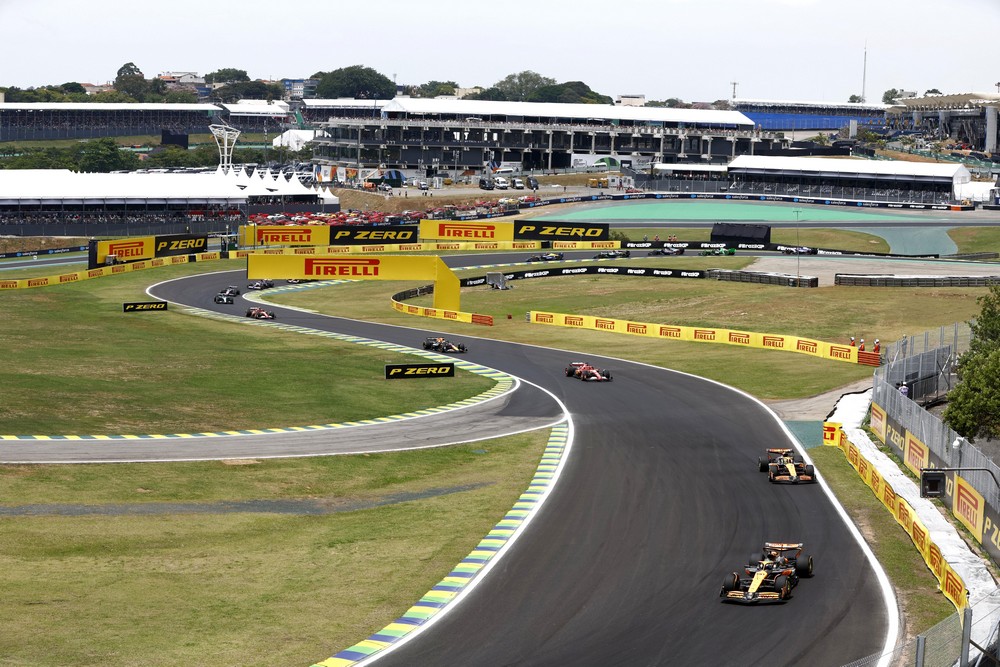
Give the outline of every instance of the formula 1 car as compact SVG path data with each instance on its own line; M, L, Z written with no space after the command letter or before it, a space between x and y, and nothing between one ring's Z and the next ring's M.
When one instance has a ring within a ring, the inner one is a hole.
M736 571L725 578L720 594L723 602L750 604L782 602L791 597L791 590L797 586L799 579L813 576L814 568L813 558L803 554L803 543L765 542L762 552L752 553L743 575Z
M240 295L240 291L238 287L234 285L227 286L225 289L221 290L219 294L224 295L233 296Z
M251 307L246 312L246 317L264 320L271 320L276 319L273 311L267 311L260 307Z
M731 256L736 254L735 249L729 248L710 248L708 249L704 249L700 251L699 255L704 256Z
M786 247L782 247L782 252L787 255L800 255L804 254L809 255L814 255L818 254L818 249L804 246Z
M648 254L648 256L652 256L661 255L666 256L679 255L683 255L686 250L682 247L678 247L662 246L664 247L651 249Z
M766 457L758 457L758 471L767 472L769 481L773 483L788 483L792 484L807 483L813 483L817 481L813 466L805 463L802 457L790 448L771 448L766 451Z
M234 304L234 298L232 295L224 293L220 293L214 296L214 303L219 304Z
M463 353L467 352L467 345L460 343L454 343L443 338L439 337L427 337L423 343L423 349L444 353Z
M262 280L258 280L248 284L247 289L252 290L261 290L271 288L275 286L273 280L267 279Z
M611 372L606 369L599 369L585 362L571 362L565 369L565 373L567 377L573 377L586 382L609 382L613 380Z
M631 254L629 250L609 250L605 251L601 251L594 256L594 259L607 259L628 258Z
M552 252L532 256L526 259L526 262L541 262L562 260L564 257L564 253L557 253Z

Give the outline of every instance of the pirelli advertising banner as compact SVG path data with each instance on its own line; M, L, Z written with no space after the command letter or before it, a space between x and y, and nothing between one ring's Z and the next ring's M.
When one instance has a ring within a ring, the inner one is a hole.
M460 311L460 291L458 278L440 258L435 256L406 257L402 256L369 256L361 255L319 256L272 254L250 254L248 258L247 279L291 279L349 280L405 281L430 280L434 282L434 309Z
M514 238L514 222L477 221L433 220L421 220L419 226L420 238L426 240L437 240L463 242L512 242Z
M189 255L176 256L139 261L131 263L100 267L53 276L21 279L0 280L0 291L6 290L53 286L78 282L84 280L177 264L188 263ZM205 253L198 255L198 260L219 259L219 253Z
M241 246L276 246L295 245L318 246L376 244L408 244L417 242L419 229L417 225L349 226L255 226L240 226Z
M520 240L559 241L605 241L609 239L609 223L560 222L547 224L539 221L518 221L513 223L514 227L514 238Z
M968 604L968 591L960 574L944 559L940 547L932 541L930 532L910 503L895 491L892 485L849 439L839 423L825 422L823 445L837 446L843 452L848 461L883 505L894 517L899 525L905 530L927 566L938 581L943 594L961 612ZM953 479L959 480L956 484L966 483L960 476L951 473L948 484L950 489ZM984 520L981 508L977 513L979 520ZM963 518L963 523L969 526Z
M109 264L108 257L116 258L118 263L127 263L155 258L202 253L207 250L207 235L176 234L100 241L95 242L88 259L88 268L93 269Z
M605 318L592 316L530 311L530 322L534 323L610 332L681 341L727 344L750 348L795 352L832 360L857 363L857 348L793 336L725 329L694 327L638 322L625 319Z
M969 471L963 475L956 472L946 472L945 496L941 499L954 516L959 520L994 559L1000 561L1000 511L986 503L985 499L969 480L970 475L979 475L981 484L994 484L987 474ZM921 468L945 468L951 465L938 456L914 434L893 418L878 403L872 403L872 430L882 443L888 446L912 473L919 476Z

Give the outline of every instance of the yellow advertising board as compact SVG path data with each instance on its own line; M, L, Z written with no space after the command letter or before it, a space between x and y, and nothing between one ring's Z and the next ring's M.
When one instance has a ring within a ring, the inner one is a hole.
M62 274L55 276L20 279L0 280L0 291L60 285L96 278L127 273L135 271L183 263L187 263L190 258L186 255L177 255L123 264L118 264ZM219 253L206 253L197 256L199 261L219 258Z
M968 604L968 592L961 577L944 559L939 548L931 539L929 531L912 507L902 496L897 495L889 481L882 477L875 466L865 458L858 447L849 441L838 423L824 422L824 444L837 445L843 450L848 460L875 495L907 533L928 567L938 581L943 594L961 612ZM954 489L954 505L963 504L962 515L955 513L977 538L981 537L984 520L984 499L963 479L956 474Z
M292 245L325 246L331 245L330 227L325 225L309 225L293 226L271 225L245 225L240 227L240 243L241 247L260 246L283 246Z
M458 278L440 258L435 256L418 256L414 257L357 255L343 256L320 256L273 254L255 254L248 255L247 278L252 279L320 279L400 281L430 280L434 282L434 308L452 311L460 311L460 288Z
M96 262L100 265L106 264L108 256L117 257L119 261L126 262L152 258L155 256L155 237L140 237L102 241L97 242L97 253Z
M639 322L623 319L531 311L529 319L532 323L602 331L680 341L727 344L750 348L776 350L800 353L827 359L857 363L857 348L802 337L709 327L693 327Z
M420 238L424 240L439 240L463 242L491 242L495 241L514 242L514 222L486 221L428 220L420 220Z

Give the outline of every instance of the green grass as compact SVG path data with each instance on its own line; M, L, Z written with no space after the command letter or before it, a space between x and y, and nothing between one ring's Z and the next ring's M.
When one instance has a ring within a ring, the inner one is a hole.
M334 505L475 483L473 490L373 509L320 516L282 516L260 513L1 518L0 526L4 605L0 606L0 664L157 665L308 665L358 641L398 616L466 555L526 487L547 434L539 433L413 453L267 461L235 466L223 463L0 467L0 506L50 502L104 504L313 498ZM121 301L145 300L144 285L173 276L242 265L213 261L58 287L4 293L4 343L13 360L1 373L0 425L15 407L27 431L92 431L81 424L135 431L203 430L215 418L227 429L277 413L281 424L320 422L332 408L350 410L351 396L302 379L318 369L307 361L336 357L337 376L355 356L359 374L380 372L386 352L352 352L327 341L192 318L177 312L124 316ZM854 334L892 338L970 317L978 290L788 289L714 282L610 277L522 281L512 291L464 290L463 308L497 315L495 328L454 326L453 331L610 354L687 370L748 389L762 398L806 396L870 375L869 369L791 354L661 341L525 324L524 310L545 308L669 323L727 326L840 340ZM952 612L907 537L836 450L810 451L818 466L873 541L896 586L910 627L920 631ZM274 298L345 315L421 327L429 322L390 310L388 296L401 286L393 283L356 283ZM739 268L749 259L689 257L639 261L644 265ZM401 398L386 398L383 405L398 405ZM436 329L452 326L434 319Z
M817 447L809 450L809 455L842 504L862 531L893 584L904 612L907 635L914 635L924 631L955 612L955 607L938 591L938 583L908 536L860 477L837 447Z
M143 291L148 283L205 270L202 265L184 265L51 287L4 292L4 347L9 359L18 360L0 368L4 399L0 404L0 434L31 434L178 433L330 423L368 418L440 405L480 393L493 385L493 380L463 372L453 379L425 381L420 389L384 381L384 364L414 361L417 357L339 342L327 338L282 332L244 320L237 324L192 317L181 312L122 313L122 302L149 300ZM233 314L243 313L236 305Z
M348 501L373 501L404 491L417 493L477 484L472 490L364 510L311 516L246 513L0 518L0 566L4 573L0 611L0 665L70 664L109 667L143 665L309 665L357 642L404 612L474 547L524 490L545 447L546 431L501 439L419 452L256 462L253 466L212 463L130 465L2 467L2 505L53 502L95 504L176 501L205 503L219 500L312 498L336 507Z
M958 253L1000 252L1000 226L994 227L961 227L948 230L949 235L959 248Z
M514 290L462 289L462 310L494 315L495 327L473 327L436 320L433 326L445 331L621 357L690 372L734 385L764 399L799 398L818 394L869 376L871 368L790 353L688 342L665 341L635 336L537 325L525 323L525 313L530 310L606 316L652 323L736 328L750 331L812 337L827 341L847 341L850 336L893 341L905 334L968 319L980 310L975 300L986 288L923 288L903 289L827 287L800 289L700 280L634 278L619 276L580 276L517 281ZM275 297L276 301L362 319L413 327L424 320L389 309L389 295L412 284L362 282ZM634 259L613 264L699 269L713 267L738 269L751 260L743 257L684 257L657 259ZM430 296L409 302L430 306ZM482 270L459 274L481 276Z

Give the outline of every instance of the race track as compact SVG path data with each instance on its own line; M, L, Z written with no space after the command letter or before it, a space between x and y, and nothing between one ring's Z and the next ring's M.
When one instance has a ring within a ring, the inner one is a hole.
M572 454L554 493L517 543L478 587L451 612L376 662L380 665L841 665L882 649L889 619L875 575L853 535L820 486L772 486L756 468L756 459L766 447L788 443L788 436L773 414L755 400L725 386L667 370L614 359L588 358L615 371L614 383L585 384L564 376L567 353L479 338L470 345L469 360L504 371L552 391L568 407L576 427ZM787 605L750 608L720 604L718 594L724 575L742 566L764 540L803 541L816 558L817 576L803 581ZM410 345L432 332L351 321L274 307L281 322ZM241 279L214 273L158 285L152 295L206 309L218 288ZM414 318L413 327L433 323Z

